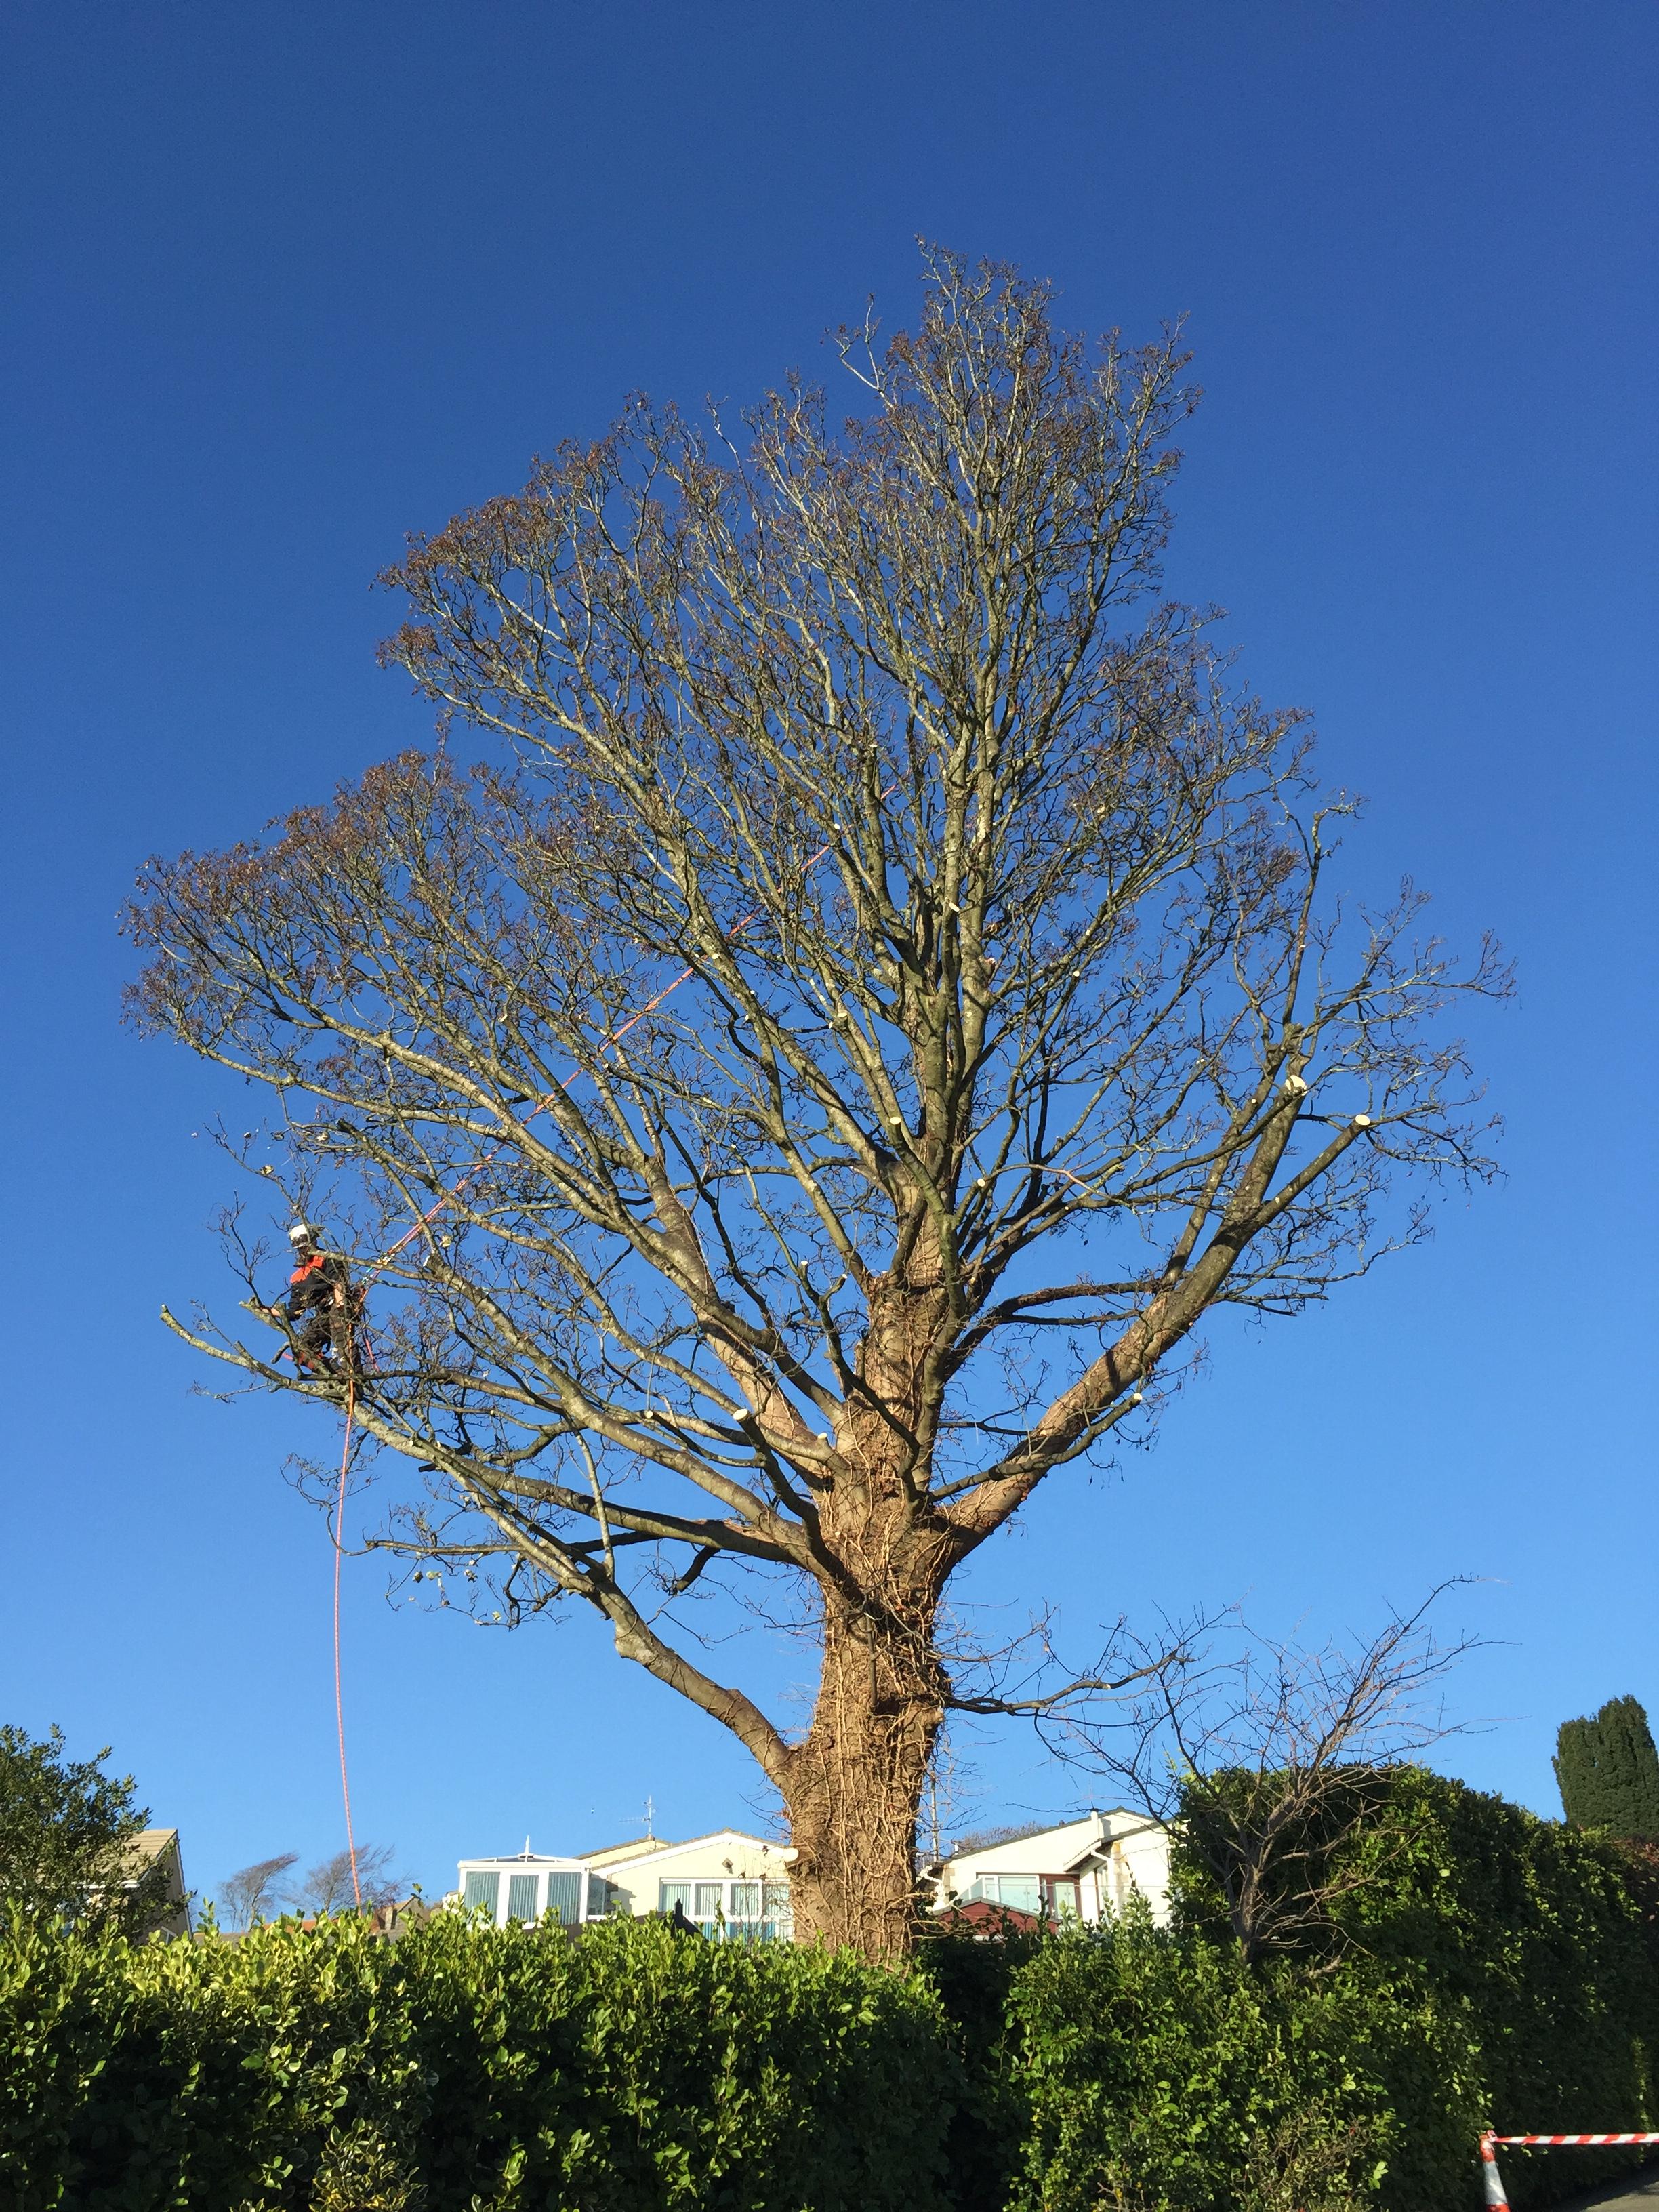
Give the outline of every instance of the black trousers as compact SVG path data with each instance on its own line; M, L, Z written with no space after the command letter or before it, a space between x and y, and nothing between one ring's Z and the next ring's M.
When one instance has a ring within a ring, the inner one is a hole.
M331 1304L315 1306L294 1318L295 1334L301 1353L308 1364L331 1364L336 1358L343 1364L349 1364L350 1344L349 1328L345 1312Z

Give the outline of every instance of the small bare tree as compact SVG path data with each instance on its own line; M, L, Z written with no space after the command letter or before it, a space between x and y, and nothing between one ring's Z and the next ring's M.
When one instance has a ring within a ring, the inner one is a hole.
M1394 1613L1380 1632L1357 1650L1330 1643L1311 1649L1258 1635L1235 1613L1229 1649L1216 1650L1213 1620L1171 1632L1159 1644L1120 1634L1108 1662L1140 1662L1143 1680L1117 1709L1066 1698L1037 1718L1048 1747L1105 1779L1136 1808L1181 1830L1185 1848L1212 1880L1243 1955L1251 1962L1275 1951L1318 1951L1338 1937L1340 1903L1382 1874L1388 1856L1352 1849L1389 1802L1392 1769L1461 1729L1446 1719L1437 1691L1444 1674L1482 1640L1469 1634L1441 1643L1427 1616L1450 1583L1442 1583L1411 1613Z
M233 1929L241 1933L281 1908L288 1902L283 1878L297 1862L298 1853L289 1852L251 1864L235 1872L216 1887L216 1894Z
M515 495L459 517L392 573L411 611L386 651L434 702L500 740L514 763L463 774L448 755L398 759L256 846L151 866L130 923L152 958L135 997L140 1019L273 1091L286 1149L233 1147L349 1260L374 1333L359 1359L312 1360L259 1281L262 1248L233 1216L228 1242L263 1339L200 1318L173 1327L257 1383L337 1412L349 1396L364 1450L428 1474L381 1528L441 1604L465 1596L509 1623L574 1598L608 1622L617 1649L734 1733L781 1795L791 1828L796 1929L889 1954L911 1942L917 1808L938 1729L961 1692L939 1622L950 1578L1056 1470L1084 1464L1174 1383L1194 1329L1219 1307L1292 1314L1422 1231L1421 1198L1389 1211L1395 1181L1486 1173L1458 1046L1433 1026L1449 998L1503 987L1489 949L1467 974L1415 931L1419 899L1344 917L1326 883L1342 801L1312 803L1303 728L1232 687L1205 618L1157 596L1175 432L1191 404L1173 338L1135 354L1058 333L1043 287L932 254L921 326L879 348L869 325L840 341L863 412L838 430L820 393L793 382L755 413L746 448L640 403L597 445L564 447ZM819 1680L811 1725L796 1735L706 1657L690 1607L723 1583L814 1639Z
M351 1850L342 1850L314 1864L293 1887L290 1897L296 1909L304 1913L327 1914L354 1908L359 1900L367 1908L395 1902L404 1886L402 1879L392 1871L396 1850L391 1845L367 1845L356 1849L355 1881Z

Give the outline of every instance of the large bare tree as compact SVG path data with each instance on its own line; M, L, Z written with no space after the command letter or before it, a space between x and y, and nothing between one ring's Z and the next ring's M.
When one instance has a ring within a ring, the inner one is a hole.
M1137 352L1057 332L1043 287L933 253L914 335L842 334L857 412L837 428L821 392L793 380L729 433L634 403L610 435L538 465L526 490L459 517L390 572L410 616L384 650L448 716L493 735L495 763L464 773L447 752L399 758L233 853L151 865L131 920L152 958L136 992L140 1017L280 1097L283 1142L274 1159L242 1149L349 1259L372 1332L358 1358L305 1362L257 1290L261 1251L232 1219L257 1330L173 1324L260 1384L352 1413L362 1449L413 1470L381 1532L444 1600L488 1589L512 1617L574 1597L605 1616L619 1650L736 1734L787 1808L797 1929L893 1954L910 1941L916 1808L941 1718L963 1694L941 1624L950 1578L1060 1468L1080 1469L1137 1407L1148 1419L1212 1309L1293 1313L1421 1225L1397 1181L1484 1173L1460 1049L1433 1026L1451 994L1500 986L1489 951L1465 972L1415 935L1417 899L1343 920L1326 883L1335 802L1314 803L1299 716L1266 711L1232 684L1204 617L1158 594L1174 433L1191 403L1174 338ZM820 1674L810 1726L792 1732L708 1656L686 1608L719 1587L814 1636Z

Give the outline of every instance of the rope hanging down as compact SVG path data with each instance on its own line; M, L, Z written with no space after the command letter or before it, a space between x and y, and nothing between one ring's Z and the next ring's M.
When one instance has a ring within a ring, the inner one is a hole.
M333 1671L338 1752L343 1807L355 1908L361 1911L362 1899L349 1790L343 1717L340 1634L343 1516L356 1401L355 1361L349 1370L343 1443L335 1519L332 1606Z
M356 1342L348 1334L347 1379L342 1450L335 1513L332 1609L333 1675L342 1796L355 1905L360 1911L362 1901L351 1808L344 1724L340 1634L343 1520L355 1423L356 1386ZM360 1313L364 1310L369 1288L392 1260L427 1228L445 1207L458 1200L469 1184L501 1155L499 1147L489 1153L450 1192L443 1192L419 1219L384 1252L368 1272L356 1300ZM600 1050L612 1047L696 974L688 965L604 1040ZM757 906L738 920L728 933L728 941L744 933L762 911ZM526 1121L550 1105L556 1092L550 1090L532 1103ZM825 843L807 860L807 871L815 870L834 848ZM574 1070L555 1087L566 1090L577 1072ZM896 783L882 793L883 802L898 790ZM348 1308L347 1332L354 1327Z

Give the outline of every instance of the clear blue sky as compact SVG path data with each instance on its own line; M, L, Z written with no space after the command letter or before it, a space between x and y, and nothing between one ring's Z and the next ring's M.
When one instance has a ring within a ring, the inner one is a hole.
M330 1448L286 1408L205 1401L155 1312L216 1283L207 1219L226 1184L200 1128L224 1093L181 1053L120 1030L115 909L145 853L229 842L429 728L427 713L372 657L393 608L367 588L404 532L521 480L532 452L603 425L625 391L747 399L875 292L890 323L912 312L917 233L1053 277L1071 322L1139 335L1184 312L1208 398L1189 438L1173 580L1227 608L1246 671L1267 698L1316 710L1329 773L1374 802L1349 857L1362 887L1412 869L1457 939L1493 925L1519 959L1520 997L1474 1037L1508 1131L1504 1187L1443 1209L1437 1240L1304 1321L1218 1332L1210 1372L1172 1413L1156 1452L1095 1483L1063 1479L976 1573L985 1602L1055 1600L1081 1641L1099 1619L1247 1595L1268 1625L1362 1626L1453 1570L1494 1577L1461 1617L1502 1642L1459 1679L1462 1709L1501 1721L1449 1754L1469 1778L1553 1812L1549 1755L1558 1720L1627 1690L1659 1706L1655 1621L1653 933L1655 13L1645 0L1200 0L567 5L567 0L288 0L282 8L34 3L9 9L5 33L5 635L8 1299L2 1713L117 1748L204 1888L252 1856L338 1844L324 1530L279 1477L287 1450ZM734 1745L575 1624L509 1638L386 1606L376 1566L348 1567L346 1656L359 1831L437 1887L463 1851L586 1846L633 1830L647 1793L671 1835L747 1818L756 1781ZM1086 1796L1008 1735L978 1745L977 1819Z

